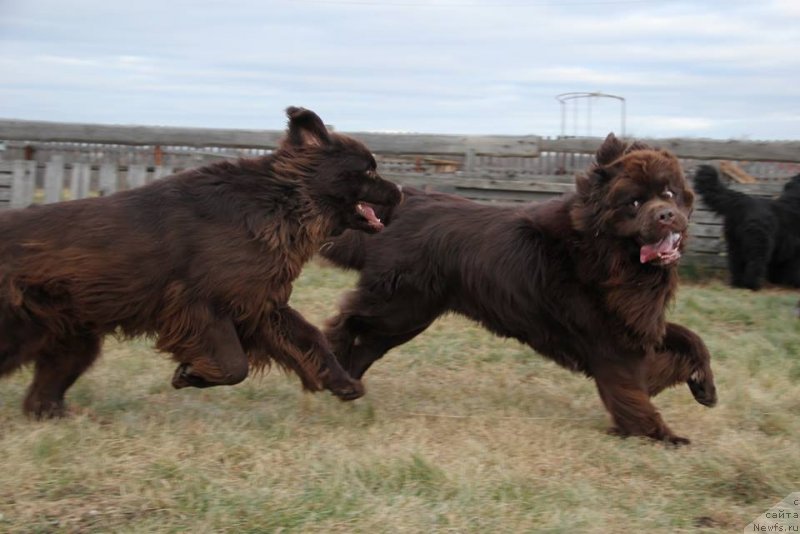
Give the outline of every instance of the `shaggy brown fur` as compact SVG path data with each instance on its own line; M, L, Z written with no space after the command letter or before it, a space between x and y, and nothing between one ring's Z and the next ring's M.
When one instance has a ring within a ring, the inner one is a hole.
M222 162L178 174L150 185L102 198L75 201L0 213L0 376L32 362L36 372L24 403L24 411L35 417L60 416L64 411L64 393L98 356L103 336L112 332L126 336L155 335L157 349L170 353L179 364L172 381L174 387L203 387L238 383L248 375L250 365L259 368L273 362L298 374L305 388L314 392L325 387L344 400L361 396L363 387L342 370L321 333L288 305L293 281L324 240L349 228L373 233L384 227L362 201L391 206L400 200L399 188L376 175L376 162L368 149L354 139L328 132L319 117L309 110L289 108L288 136L274 154L260 158Z
M686 382L699 403L712 406L717 400L708 350L698 336L686 328L666 321L664 310L673 297L677 282L676 264L685 242L693 196L675 156L640 144L626 146L611 134L597 152L596 163L587 175L577 178L577 192L543 204L522 206L481 205L454 196L405 190L404 201L384 216L391 221L385 232L371 238L348 231L325 247L322 254L338 265L362 271L357 289L344 299L339 315L330 320L326 332L340 361L354 378L360 378L371 364L392 348L422 333L441 313L456 312L473 319L498 335L515 338L565 367L594 378L604 404L613 417L616 432L622 435L641 435L678 444L689 441L672 433L649 399L667 387Z

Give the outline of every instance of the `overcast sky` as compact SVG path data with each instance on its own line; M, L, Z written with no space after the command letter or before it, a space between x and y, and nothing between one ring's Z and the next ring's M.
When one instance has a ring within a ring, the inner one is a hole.
M692 1L648 0L222 0L0 0L0 117L75 122L273 129L285 127L284 107L305 105L341 131L406 131L438 133L559 135L563 115L555 95L567 92L604 92L626 98L627 134L644 137L693 137L800 140L800 0ZM621 112L618 100L594 99L566 107L566 134L598 135L621 130Z

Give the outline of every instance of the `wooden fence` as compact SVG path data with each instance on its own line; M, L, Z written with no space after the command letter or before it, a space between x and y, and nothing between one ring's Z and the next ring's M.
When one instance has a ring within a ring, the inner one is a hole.
M275 149L283 135L282 131L235 130L133 126L112 126L0 120L0 209L102 195L145 184L181 170L226 158L261 156ZM480 136L354 133L349 134L362 140L375 153L382 175L398 183L456 193L480 201L541 201L574 189L574 175L587 168L602 138L546 138L538 136ZM670 150L678 156L688 174L702 162L734 161L757 180L757 184L732 186L750 194L775 197L789 177L800 172L800 142L761 142L696 139L644 139L649 144ZM700 204L693 216L685 265L716 269L725 266L725 245L721 235L720 219Z

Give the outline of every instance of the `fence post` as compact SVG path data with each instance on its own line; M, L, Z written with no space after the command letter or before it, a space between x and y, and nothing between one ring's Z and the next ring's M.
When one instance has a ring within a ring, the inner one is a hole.
M75 200L85 198L89 196L91 164L82 162L77 162L73 164L71 182L71 197Z
M44 203L53 203L61 201L64 183L64 157L61 155L53 155L50 161L46 163L45 172L44 197Z
M10 208L23 208L32 204L36 169L36 161L31 161L15 160L12 164L12 178L11 197Z
M99 174L99 191L101 196L107 196L117 191L117 164L112 162L101 163Z
M470 148L465 151L463 167L464 172L470 174L474 173L476 169L477 165L477 157L475 149Z
M147 170L146 166L142 164L130 164L128 168L127 184L129 189L136 188L145 185Z
M153 181L158 180L167 176L171 175L173 172L173 168L166 166L159 165L154 168L152 177Z

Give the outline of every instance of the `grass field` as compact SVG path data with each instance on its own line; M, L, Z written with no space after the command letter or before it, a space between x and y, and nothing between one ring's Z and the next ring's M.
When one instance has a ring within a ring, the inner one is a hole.
M175 391L168 385L174 365L151 350L149 341L107 341L103 358L68 394L73 416L61 421L33 423L21 416L20 405L30 374L22 371L0 384L0 532L534 532L673 532L678 531L737 532L800 485L800 321L792 315L798 294L774 289L753 294L715 283L683 285L670 317L701 332L712 351L720 401L714 410L696 404L685 386L664 393L655 400L673 430L694 440L691 446L674 450L642 439L621 439L604 434L609 422L592 382L555 366L516 342L498 339L460 317L445 317L418 339L393 351L366 375L367 397L346 405L327 394L302 394L297 379L274 372L233 387ZM333 311L338 297L355 277L311 264L296 285L292 303L317 325Z

